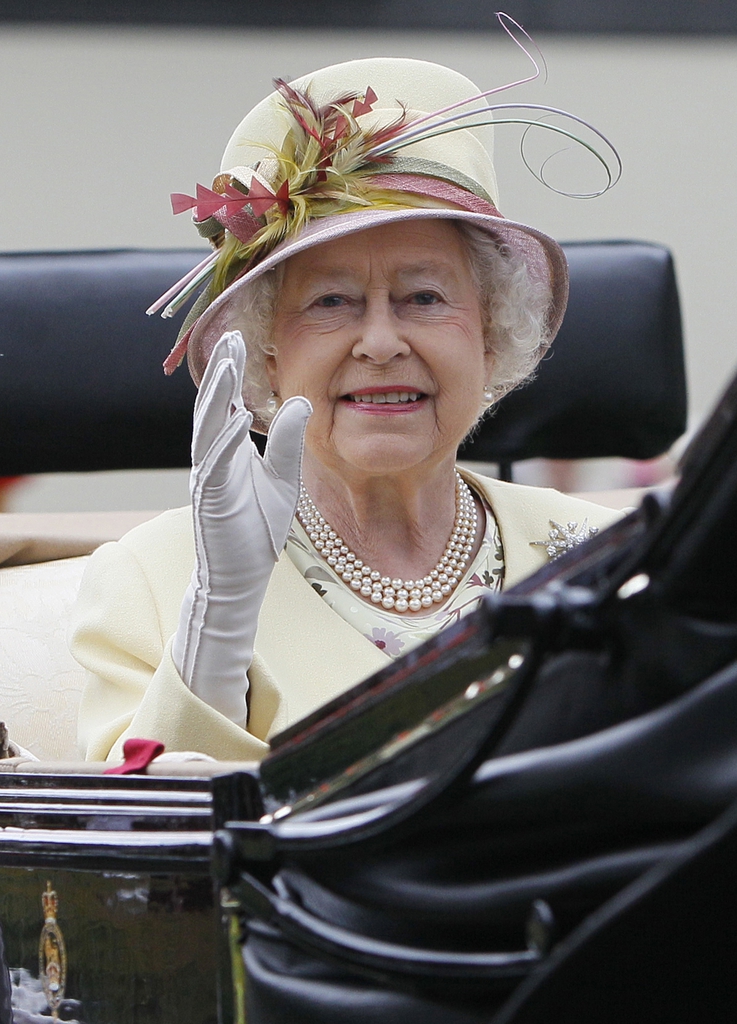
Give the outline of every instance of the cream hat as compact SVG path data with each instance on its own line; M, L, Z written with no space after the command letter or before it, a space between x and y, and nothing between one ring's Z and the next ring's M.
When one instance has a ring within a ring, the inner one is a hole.
M194 207L197 226L219 248L185 287L185 294L215 267L215 277L191 309L165 368L170 373L187 352L192 377L199 384L213 346L224 331L231 329L241 293L253 280L299 251L378 225L414 219L458 219L473 223L523 257L532 278L548 289L547 343L555 336L565 311L568 289L567 265L562 249L553 239L532 227L505 219L497 210L497 185L492 158L493 136L487 104L478 88L463 75L437 64L406 58L374 58L343 63L322 69L288 84L277 82L277 89L250 111L229 140L212 192L198 185L197 198L173 195L174 211Z

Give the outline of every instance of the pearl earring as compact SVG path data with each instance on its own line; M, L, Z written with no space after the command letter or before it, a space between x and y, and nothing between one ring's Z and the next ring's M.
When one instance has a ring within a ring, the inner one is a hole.
M489 384L485 384L483 393L485 402L491 404L495 401L496 397L493 387Z
M273 415L278 411L279 405L278 399L275 392L271 390L269 397L266 402L266 408L269 413Z

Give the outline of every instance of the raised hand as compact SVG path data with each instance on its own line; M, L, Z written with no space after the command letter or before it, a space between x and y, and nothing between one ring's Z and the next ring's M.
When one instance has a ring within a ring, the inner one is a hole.
M195 694L239 725L245 724L247 680L260 609L272 569L284 546L298 500L304 433L312 406L302 397L288 398L271 423L265 454L262 459L248 433L253 417L244 405L241 393L246 357L245 346L239 331L225 333L214 348L195 403L190 490L192 501L196 564L184 600L171 654L182 677Z

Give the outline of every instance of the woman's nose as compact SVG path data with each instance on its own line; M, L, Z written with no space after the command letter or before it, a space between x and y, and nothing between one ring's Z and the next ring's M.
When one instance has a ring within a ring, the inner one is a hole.
M389 298L367 302L364 314L358 325L358 335L352 350L353 357L380 364L389 362L396 357L409 355L411 349L401 322L395 314Z

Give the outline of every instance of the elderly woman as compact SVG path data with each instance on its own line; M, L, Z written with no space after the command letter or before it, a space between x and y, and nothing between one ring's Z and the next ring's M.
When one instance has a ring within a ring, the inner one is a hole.
M215 250L182 294L211 277L186 321L168 368L187 354L198 388L193 437L192 508L170 511L93 555L79 596L71 649L90 674L81 709L80 739L88 759L119 758L126 737L158 738L173 750L195 749L225 759L263 757L270 736L473 609L485 592L513 584L545 563L550 521L573 523L580 536L611 521L615 513L555 492L506 484L456 470L456 448L494 401L528 376L551 342L564 312L568 280L563 254L553 239L499 215L486 126L466 123L462 109L479 91L466 78L446 68L413 60L373 59L330 67L277 90L247 115L230 141L212 191L199 186L196 200L174 195L175 209L195 206L195 221ZM263 460L249 437L250 427L269 434Z

